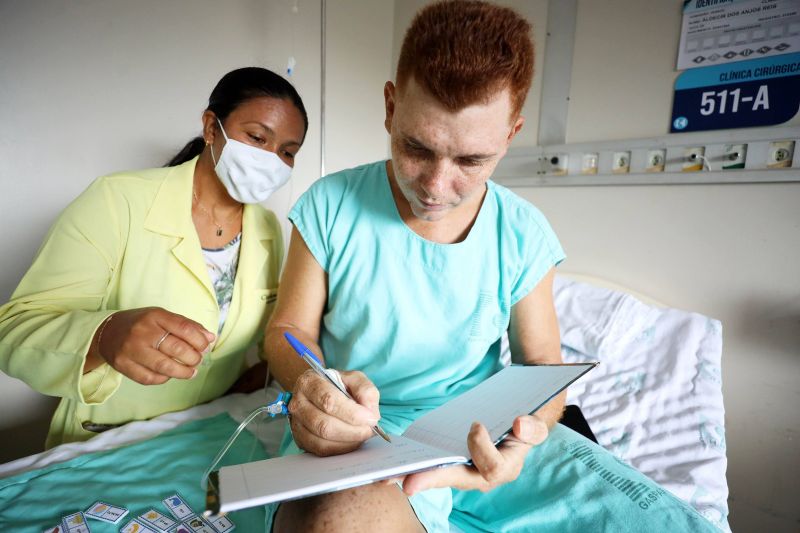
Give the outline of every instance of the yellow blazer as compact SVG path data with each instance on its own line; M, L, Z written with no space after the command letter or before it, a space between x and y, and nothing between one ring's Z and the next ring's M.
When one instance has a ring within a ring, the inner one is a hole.
M191 216L192 190L196 158L180 166L120 173L100 178L67 207L50 230L33 263L9 301L0 308L0 370L22 380L39 392L62 398L52 420L46 444L48 448L65 442L87 440L96 434L84 427L100 424L115 425L184 409L220 396L233 384L244 368L244 352L263 337L264 326L274 306L283 254L282 232L274 214L258 205L245 205L239 262L229 314L214 346L193 380L172 380L157 386L143 386L125 377L106 364L84 374L82 370L90 342L102 321L114 311L155 306L192 318L214 333L218 330L219 309Z

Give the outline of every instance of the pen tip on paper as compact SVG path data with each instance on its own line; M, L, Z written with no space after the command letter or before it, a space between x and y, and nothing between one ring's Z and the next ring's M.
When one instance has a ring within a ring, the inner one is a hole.
M381 437L387 442L392 443L391 439L387 433L378 426L377 425L373 427L374 432Z

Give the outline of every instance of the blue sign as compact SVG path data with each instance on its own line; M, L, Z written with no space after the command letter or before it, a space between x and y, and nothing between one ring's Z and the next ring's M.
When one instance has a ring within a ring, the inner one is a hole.
M676 80L670 129L671 133L775 125L784 123L796 116L800 107L800 52L781 56L751 60L685 71Z

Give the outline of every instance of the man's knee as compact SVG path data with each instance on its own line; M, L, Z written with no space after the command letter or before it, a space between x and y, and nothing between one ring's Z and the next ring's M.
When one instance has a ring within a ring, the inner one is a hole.
M285 503L280 506L276 515L273 530L276 533L301 530L310 532L321 531L331 532L342 531L356 532L361 531L424 531L406 497L395 485L373 484Z

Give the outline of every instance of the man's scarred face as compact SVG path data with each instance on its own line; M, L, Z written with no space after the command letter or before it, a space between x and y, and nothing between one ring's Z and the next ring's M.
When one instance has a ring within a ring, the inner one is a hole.
M522 118L512 120L510 95L508 90L498 93L488 102L472 105L455 112L447 110L411 78L400 92L389 82L385 88L386 105L386 127L391 136L392 165L397 185L415 217L431 222L441 220L459 207L482 197L486 182L491 176L497 164L506 152L510 141L522 125Z

